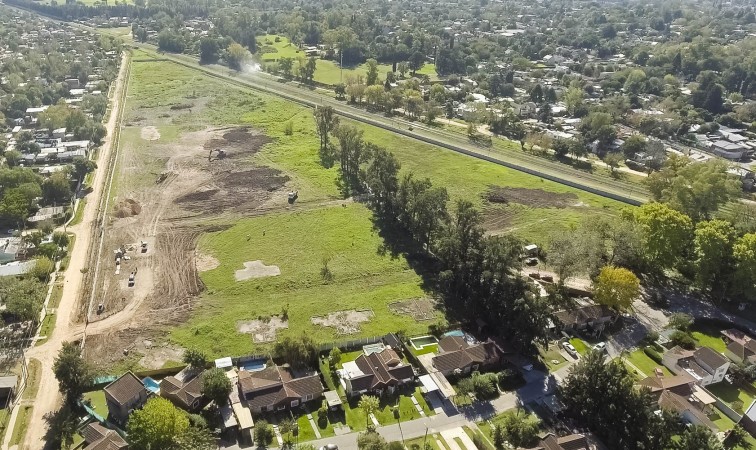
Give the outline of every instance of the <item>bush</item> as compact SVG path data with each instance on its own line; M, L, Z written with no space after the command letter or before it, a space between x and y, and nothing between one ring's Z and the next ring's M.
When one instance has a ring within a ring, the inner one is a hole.
M488 373L486 374L473 374L472 380L473 388L476 398L483 400L486 400L498 397L499 393L497 388L498 380L498 376L494 373Z
M509 391L517 389L525 384L524 378L520 372L510 368L508 368L498 373L498 380L499 386L502 390Z
M662 359L661 355L652 348L650 347L645 347L643 350L646 355L648 356L657 363L660 364L662 363Z
M672 313L669 318L669 327L674 328L681 331L688 331L694 320L692 316L686 313Z
M285 123L284 130L284 134L288 136L291 136L293 133L293 124L291 120Z
M655 331L649 331L644 337L641 341L641 345L646 346L654 345L655 343L659 338L659 333Z
M744 404L742 401L738 400L737 400L733 402L732 401L731 408L737 412L743 412Z
M328 412L326 407L322 405L322 407L318 409L317 414L318 420L318 426L321 428L326 428L328 424Z
M689 350L694 350L696 345L695 340L687 333L679 330L671 334L670 340L673 344Z
M40 257L35 259L35 264L30 273L31 276L40 280L41 281L46 281L48 276L55 270L55 265L53 261L49 258L45 257Z

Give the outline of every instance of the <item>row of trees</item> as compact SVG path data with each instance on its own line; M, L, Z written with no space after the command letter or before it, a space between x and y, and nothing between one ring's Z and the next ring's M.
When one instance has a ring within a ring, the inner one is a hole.
M374 144L364 142L361 130L347 124L337 124L336 117L330 107L316 108L315 117L318 131L321 137L321 152L335 154L339 164L340 182L345 195L367 194L371 199L377 222L390 243L407 251L423 255L427 262L422 269L428 273L440 295L445 298L447 306L465 317L487 317L489 323L497 324L502 334L524 349L536 342L543 340L549 313L548 306L528 291L528 287L519 276L522 242L511 236L484 236L481 213L468 201L459 201L448 207L449 197L445 188L434 187L429 179L418 179L411 173L400 174L400 164L391 152ZM330 136L335 137L339 145L330 145Z

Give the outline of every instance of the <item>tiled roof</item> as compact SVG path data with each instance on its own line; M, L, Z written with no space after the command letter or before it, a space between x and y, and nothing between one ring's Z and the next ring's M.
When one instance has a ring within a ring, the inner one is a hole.
M83 450L120 450L125 449L129 446L115 431L108 429L96 423L91 423L82 430L82 434L85 440L88 444Z
M695 381L691 376L682 371L680 375L672 376L650 376L638 382L642 386L649 387L653 393L662 390L675 388L677 387L687 385Z
M693 355L695 359L704 363L713 369L718 368L726 364L729 360L719 353L708 347L701 347L695 351Z
M167 395L182 404L181 406L185 408L189 408L193 406L194 402L202 397L202 383L201 376L196 376L186 383L170 375L161 381L160 388L161 395Z
M432 362L435 368L442 372L447 372L459 369L463 369L473 364L484 364L492 362L498 358L498 352L494 343L490 341L477 344L453 351L444 352L432 358Z
M458 336L446 336L441 339L439 343L439 348L446 352L456 351L468 347L469 345L466 340L462 337Z
M567 311L568 310L559 311L554 314L559 321L565 325L588 323L587 322L601 318L614 316L616 313L606 306L604 305L593 305L579 308Z
M128 401L146 391L146 389L141 381L133 373L129 371L116 380L111 383L104 388L105 393L109 395L114 401L122 405L128 402Z
M566 450L589 450L588 442L586 436L579 434L573 434L556 439L561 449Z
M407 364L403 364L397 353L392 348L386 348L380 352L367 355L363 354L356 358L355 363L364 375L350 379L353 391L372 390L383 389L390 385L395 385L401 380L413 377L414 373L412 366Z
M286 368L279 366L272 366L261 371L252 373L240 370L239 377L239 385L250 409L257 410L265 407L269 409L275 408L288 402L309 396L316 398L320 396L324 390L318 374L297 378L293 378L291 374Z
M663 391L659 399L658 403L661 408L673 411L681 414L687 411L696 417L699 422L712 430L719 430L716 426L707 416L707 415L693 405L684 397L669 391Z

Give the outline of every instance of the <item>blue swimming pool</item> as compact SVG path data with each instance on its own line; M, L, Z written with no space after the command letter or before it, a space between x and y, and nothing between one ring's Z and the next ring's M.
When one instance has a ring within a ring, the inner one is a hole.
M261 359L256 360L252 360L239 363L239 368L249 371L259 371L265 369L266 365L266 361Z
M465 337L465 333L461 330L452 330L454 331L450 331L443 334L444 337L451 336Z
M142 381L147 390L157 394L160 390L160 386L158 382L150 377L145 377Z

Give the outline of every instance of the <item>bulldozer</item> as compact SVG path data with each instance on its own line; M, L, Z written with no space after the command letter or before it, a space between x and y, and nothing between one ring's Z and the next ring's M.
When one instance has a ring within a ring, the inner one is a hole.
M226 154L224 150L220 149L213 149L215 150L210 150L208 157L208 162L211 162L213 159L213 152L215 152L216 153L215 160L220 160L225 158Z

